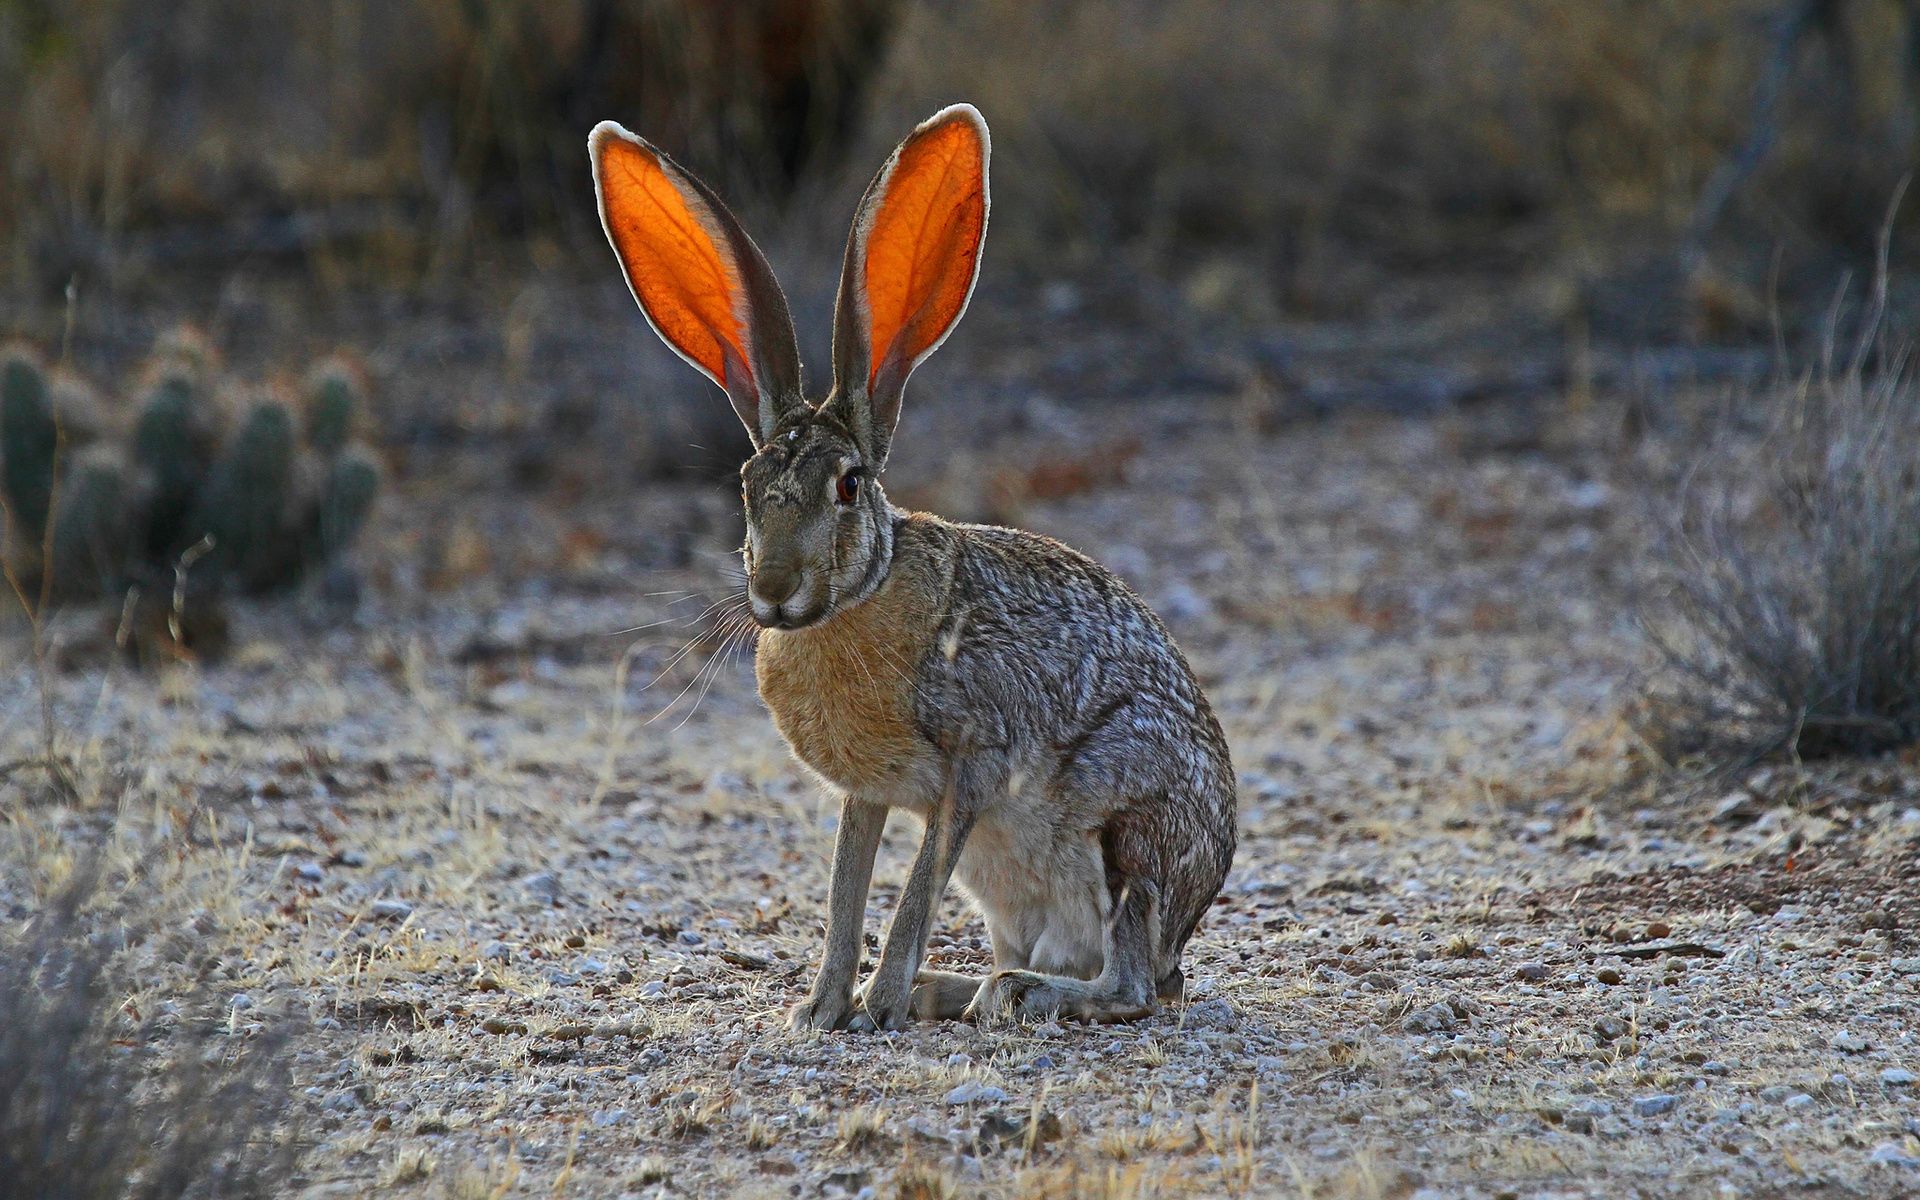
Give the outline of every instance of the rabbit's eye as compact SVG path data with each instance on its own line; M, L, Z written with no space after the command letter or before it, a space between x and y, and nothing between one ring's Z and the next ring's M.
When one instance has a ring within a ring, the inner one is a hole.
M857 469L840 476L836 486L836 499L842 505L850 505L858 499L860 485L860 474Z

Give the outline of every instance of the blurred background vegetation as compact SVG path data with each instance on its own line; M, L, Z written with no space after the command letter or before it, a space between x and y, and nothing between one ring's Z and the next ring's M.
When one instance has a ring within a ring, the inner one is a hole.
M996 245L1001 269L1061 270L1114 250L1145 251L1167 270L1215 247L1258 265L1263 290L1281 313L1342 307L1336 260L1356 255L1383 270L1510 264L1547 252L1604 261L1684 230L1709 179L1746 136L1782 15L1811 7L1813 27L1797 42L1773 148L1723 230L1807 254L1867 251L1893 182L1913 163L1920 106L1919 8L1904 0L1839 0L1807 6L1772 0L971 0L329 0L317 4L270 0L7 0L0 4L0 150L7 168L0 227L16 302L55 295L75 271L133 287L155 268L270 255L309 271L318 283L416 284L471 268L488 241L525 239L535 266L597 248L587 184L583 130L611 115L668 147L746 209L773 210L870 169L873 154L934 105L962 97L982 105L997 132Z
M551 290L574 279L605 289L615 275L592 211L584 133L608 116L645 133L715 183L762 237L793 288L811 363L821 364L833 267L854 196L888 146L934 107L964 98L981 106L995 131L994 225L984 286L997 307L1059 310L1118 294L1105 316L1208 337L1284 323L1419 318L1481 296L1543 327L1638 343L1765 342L1776 311L1794 332L1818 318L1838 281L1865 273L1890 199L1920 145L1920 3L1910 0L288 0L0 0L0 250L7 262L0 330L56 343L69 280L83 295L75 353L108 368L145 349L162 319L199 319L237 359L375 341L427 313L482 331L497 368L535 375L537 329L589 318L591 305ZM1894 236L1896 311L1915 252L1911 205ZM440 397L410 427L431 427L460 402ZM461 338L447 335L433 354L460 358ZM574 390L618 388L611 370Z

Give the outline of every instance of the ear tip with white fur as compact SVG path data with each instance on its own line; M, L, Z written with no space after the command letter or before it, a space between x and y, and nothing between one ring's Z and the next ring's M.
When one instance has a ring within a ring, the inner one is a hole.
M606 143L612 140L622 141L652 152L654 148L644 139L613 120L603 120L596 124L590 132L588 142L590 156L596 161L601 157Z
M982 113L972 103L960 102L943 108L922 122L913 132L917 134L954 121L964 121L974 127L984 146L990 141L988 126Z

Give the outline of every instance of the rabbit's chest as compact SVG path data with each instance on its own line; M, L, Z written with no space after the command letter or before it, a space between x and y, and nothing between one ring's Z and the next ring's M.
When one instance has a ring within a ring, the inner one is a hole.
M932 632L904 589L889 585L865 602L820 625L800 630L766 630L761 633L755 662L759 693L793 752L819 775L845 790L879 786L913 771L934 751L914 723L914 679Z

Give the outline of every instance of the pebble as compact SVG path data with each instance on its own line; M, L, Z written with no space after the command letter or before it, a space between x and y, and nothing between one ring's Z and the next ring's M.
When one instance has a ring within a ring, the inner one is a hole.
M1902 974L1920 974L1920 957L1895 958L1889 964L1894 972Z
M653 980L641 986L639 993L640 997L649 999L659 996L667 990L667 984L662 980Z
M1645 930L1645 937L1649 940L1664 939L1672 934L1672 928L1667 922L1656 921L1648 924Z
M676 936L676 940L681 944L691 946L697 946L703 944L705 940L701 935L690 930L681 930Z
M589 957L583 959L577 964L576 969L581 975L598 975L609 971L609 965L601 960Z
M244 993L234 994L229 1003L231 1009L238 1010L244 1010L251 1009L254 1005L251 997Z
M511 959L512 953L511 947L501 941L496 940L488 942L481 950L481 960L488 961L507 962Z
M1006 1092L998 1087L986 1085L976 1080L968 1080L950 1090L945 1096L945 1103L949 1105L962 1105L978 1102L1003 1102L1008 1098Z
M1604 967L1595 972L1595 979L1604 985L1613 986L1621 983L1622 977L1619 971L1611 967Z
M1632 1108L1635 1115L1645 1117L1661 1115L1672 1111L1679 1103L1679 1096L1670 1094L1661 1094L1636 1098L1632 1102Z
M1920 1168L1920 1158L1909 1152L1902 1144L1891 1142L1883 1142L1873 1148L1868 1157L1870 1162L1900 1167Z
M1181 1016L1181 1028L1189 1030L1216 1030L1226 1032L1236 1032L1240 1027L1240 1019L1226 999L1217 998L1190 1005Z
M1815 1103L1814 1098L1807 1093L1798 1093L1787 1098L1784 1102L1784 1107L1790 1110L1799 1110L1810 1106Z
M1047 1021L1033 1026L1030 1033L1036 1038L1055 1038L1063 1036L1065 1032L1064 1027L1055 1021Z
M1888 1086L1912 1086L1916 1080L1916 1076L1913 1072L1899 1068L1890 1068L1882 1071L1880 1077L1883 1083Z
M1545 979L1548 975L1548 969L1544 964L1537 962L1527 962L1518 966L1515 971L1515 978L1523 980L1536 981Z
M520 889L530 897L549 904L555 903L561 898L563 887L559 876L553 872L540 872L522 879L519 884Z
M405 902L391 899L377 901L371 906L370 915L378 920L393 921L406 921L413 913L413 907Z
M1861 1053L1868 1049L1868 1039L1856 1031L1850 1030L1842 1030L1833 1035L1830 1041L1831 1048L1847 1053Z
M591 1114L590 1121L594 1127L605 1127L623 1124L627 1121L629 1115L626 1109L616 1109L605 1111L601 1111Z
M1406 1017L1403 1026L1405 1032L1422 1034L1436 1032L1451 1031L1456 1022L1452 1009L1443 1002L1424 1009L1417 1010Z
M325 871L320 865L314 862L307 862L298 867L295 872L296 876L302 880L316 883L325 879Z

